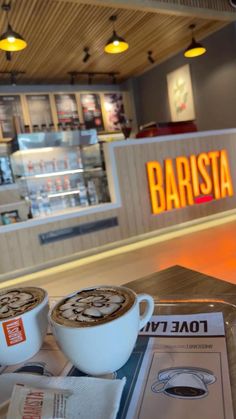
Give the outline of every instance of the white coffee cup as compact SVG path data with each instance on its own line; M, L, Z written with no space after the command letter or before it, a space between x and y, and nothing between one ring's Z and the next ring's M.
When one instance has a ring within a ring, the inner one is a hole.
M53 309L61 305L67 298L75 296L77 292L73 293L59 301L50 311L49 318L53 333L61 349L71 362L75 366L85 373L92 375L101 375L113 372L122 367L128 360L134 347L138 334L139 330L143 328L150 318L154 309L154 300L150 295L144 294L137 295L131 290L124 287L118 287L105 285L103 286L97 286L89 288L83 291L95 289L103 290L109 288L122 293L122 290L127 291L131 294L133 303L129 309L118 317L101 324L83 327L75 327L61 324L52 317ZM140 302L146 303L146 307L144 313L140 315Z
M35 305L32 304L32 308L28 307L25 311L19 314L0 319L0 365L11 365L23 362L29 359L37 353L41 347L47 331L48 321L47 317L49 309L47 292L41 288L35 287L20 287L18 288L14 288L1 291L0 296L6 293L22 290L22 292L28 292L31 290L40 293L39 303ZM14 298L12 300L14 303Z

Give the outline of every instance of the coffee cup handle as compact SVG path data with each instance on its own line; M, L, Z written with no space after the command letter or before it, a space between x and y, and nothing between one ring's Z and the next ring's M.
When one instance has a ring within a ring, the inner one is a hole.
M151 390L155 393L161 393L165 390L166 382L165 380L164 382L162 381L160 382L158 381L156 382L151 386Z
M146 302L146 305L144 313L140 316L140 319L139 330L143 328L151 317L153 313L154 309L154 301L152 297L150 295L146 294L140 294L138 295L137 296L138 304L140 304L142 302Z

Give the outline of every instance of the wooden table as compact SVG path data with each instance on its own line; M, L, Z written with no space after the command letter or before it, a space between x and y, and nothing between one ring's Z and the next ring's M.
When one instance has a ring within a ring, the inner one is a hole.
M234 285L199 272L176 265L146 277L124 284L138 293L147 293L155 297L157 302L155 314L189 314L193 313L218 311L223 312L225 321L229 320L226 329L226 336L228 355L230 377L234 410L236 413L236 317L236 285Z
M185 298L193 298L197 297L214 298L220 297L235 303L236 305L236 285L223 281L196 271L176 265L145 277L125 284L127 286L131 288L137 293L141 293L145 292L157 297L159 299L175 296Z

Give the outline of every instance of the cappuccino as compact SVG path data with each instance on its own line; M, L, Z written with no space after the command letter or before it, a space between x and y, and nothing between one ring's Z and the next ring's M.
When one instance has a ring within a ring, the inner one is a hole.
M45 291L43 289L34 287L24 287L20 288L16 288L3 290L0 294L0 320L6 320L6 319L21 315L26 312L31 310L41 303L44 299L46 295Z
M71 327L84 327L93 326L109 322L125 314L133 305L135 301L135 297L133 293L127 289L121 288L98 287L100 288L85 289L65 299L56 305L52 312L52 319L59 324Z
M206 390L202 388L198 388L189 386L177 386L173 387L170 387L165 390L165 392L171 395L173 395L177 397L186 398L195 398L195 397L199 398L199 396L204 396L207 392Z
M152 297L146 294L136 294L128 288L122 286L103 285L95 287L87 288L76 292L61 299L51 310L49 314L49 319L52 331L63 353L67 356L71 363L86 374L95 375L102 375L112 373L122 367L127 361L135 345L139 330L143 328L151 316L154 308L154 302ZM145 304L145 308L141 315L140 308L141 303Z

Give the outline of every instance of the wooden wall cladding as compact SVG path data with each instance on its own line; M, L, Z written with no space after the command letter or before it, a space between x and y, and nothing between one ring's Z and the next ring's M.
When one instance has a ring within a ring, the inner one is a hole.
M113 217L117 215L117 211L110 210L105 213L101 213L80 217L74 217L73 219L57 221L52 223L46 223L43 225L18 230L0 235L0 274L21 270L25 268L30 268L34 269L38 266L43 266L50 261L55 261L55 265L59 259L81 252L88 249L92 249L121 239L119 227L114 227L111 229L101 231L91 234L84 235L45 245L40 244L39 234L82 224L101 219Z
M6 232L0 231L0 278L3 279L11 273L29 269L35 270L48 264L56 264L63 258L70 258L89 250L98 250L101 246L127 239L134 238L146 233L154 232L158 233L162 229L181 224L236 208L236 172L235 168L236 146L236 131L231 131L220 134L207 134L203 136L196 134L187 136L183 139L175 139L167 141L137 140L107 144L108 150L114 151L121 198L121 207L84 216L71 218L49 223L45 220L45 224L32 226L27 228ZM158 215L152 215L146 168L146 162L155 160L162 162L167 158L174 158L181 156L199 155L199 153L220 150L227 150L234 192L234 196L164 212ZM119 225L112 228L44 245L40 245L39 234L47 232L117 216Z

